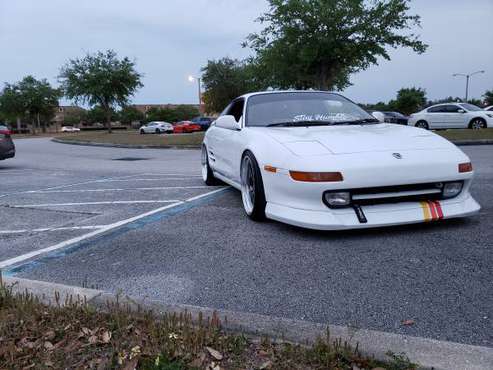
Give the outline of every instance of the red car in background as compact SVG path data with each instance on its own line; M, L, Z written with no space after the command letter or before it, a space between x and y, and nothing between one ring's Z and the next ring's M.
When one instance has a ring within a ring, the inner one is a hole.
M177 134L178 133L190 133L197 132L202 130L201 126L190 121L183 121L175 124L173 133Z

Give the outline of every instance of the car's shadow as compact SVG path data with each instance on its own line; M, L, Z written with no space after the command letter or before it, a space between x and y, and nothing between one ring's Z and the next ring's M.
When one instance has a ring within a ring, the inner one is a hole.
M443 220L439 222L422 223L374 228L346 230L332 230L328 231L320 230L313 230L285 224L270 220L269 223L282 230L281 232L309 238L320 239L320 238L329 239L338 239L345 238L358 239L379 238L384 235L389 237L396 236L407 235L418 232L422 234L441 232L451 232L460 229L469 228L479 224L479 216L472 216L474 217L455 219Z

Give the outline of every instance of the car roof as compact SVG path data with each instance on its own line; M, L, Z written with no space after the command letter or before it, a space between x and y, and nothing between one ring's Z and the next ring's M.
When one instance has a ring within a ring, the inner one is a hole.
M247 99L253 96L268 94L272 94L293 93L327 93L339 95L341 94L329 91L315 90L269 90L267 91L262 91L249 93L238 97L237 99L242 98Z
M442 103L433 105L426 108L426 109L437 106L449 105L464 104L466 103L463 102L450 102L446 103Z

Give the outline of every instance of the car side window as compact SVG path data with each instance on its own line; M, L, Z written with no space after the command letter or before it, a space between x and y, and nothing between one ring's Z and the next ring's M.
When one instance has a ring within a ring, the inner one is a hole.
M237 122L239 122L243 114L244 102L243 98L232 103L229 108L225 111L225 115L233 115L235 118Z
M455 105L446 105L445 108L445 112L448 113L457 113L461 108Z
M438 107L433 107L429 108L427 112L430 113L436 113L443 112L443 106L436 106Z

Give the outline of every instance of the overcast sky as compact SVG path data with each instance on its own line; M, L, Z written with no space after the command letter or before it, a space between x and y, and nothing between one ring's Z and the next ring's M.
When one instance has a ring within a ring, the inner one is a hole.
M243 58L249 54L240 44L248 34L260 28L254 21L266 8L267 0L11 0L0 0L0 82L14 82L29 74L55 83L59 68L68 59L98 50L113 49L118 53L136 59L138 70L144 74L144 87L133 98L134 103L192 103L197 101L196 85L189 83L186 76L198 73L207 60L224 57ZM472 77L470 95L478 98L488 89L493 89L493 0L414 0L411 11L422 16L422 29L418 31L431 48L423 55L417 55L408 50L396 50L391 52L392 59L352 76L353 85L343 93L357 102L374 102L392 99L399 88L414 86L425 88L430 99L464 95L465 80L451 77L456 72L464 73L484 69L486 74Z

